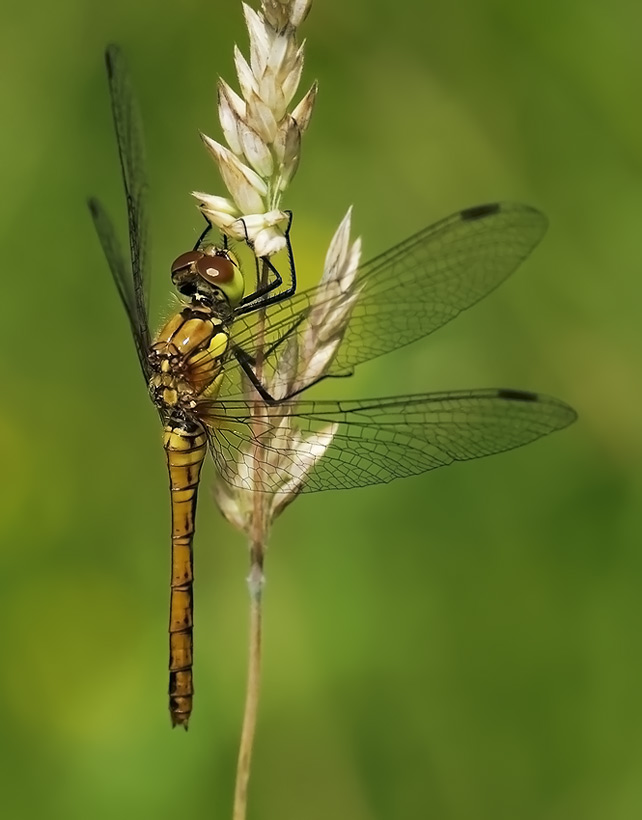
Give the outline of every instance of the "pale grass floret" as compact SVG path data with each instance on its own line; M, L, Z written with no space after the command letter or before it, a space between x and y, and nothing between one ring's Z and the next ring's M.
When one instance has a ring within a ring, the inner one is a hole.
M306 17L310 8L311 0L264 0L263 5L264 14L277 29L284 28L288 23L296 27L300 25Z
M328 368L344 335L351 312L359 293L353 286L359 263L361 250L361 240L350 241L351 210L349 210L337 230L328 250L320 286L307 318L305 331L298 340L295 336L285 344L274 373L266 386L275 399L282 398L317 380ZM272 492L266 502L265 514L268 521L273 520L302 490L308 476L333 440L338 426L330 424L313 433L303 433L296 425L296 420L284 411L284 415L279 420L257 417L253 432L259 447L260 473L269 475ZM225 481L219 480L215 488L215 496L220 509L229 521L244 532L248 530L253 512L253 497L257 487L256 446L252 444L240 455L235 471L243 488L233 488Z
M361 240L357 240L351 244L350 239L352 209L349 209L336 232L328 249L317 297L308 314L304 333L298 339L295 335L286 345L274 378L274 397L278 399L297 391L321 377L331 362L342 339L354 305L358 297L358 289L352 289L361 253Z
M271 256L284 248L286 242L284 232L289 217L280 208L282 194L296 172L300 157L302 136L309 124L317 92L316 82L291 112L287 111L299 86L304 60L304 44L297 44L297 30L309 11L311 0L263 0L262 13L242 4L250 41L249 61L236 46L234 56L241 96L223 80L219 81L218 106L220 125L229 148L203 134L203 141L216 162L231 199L199 192L193 193L205 217L232 239L250 241L257 256Z

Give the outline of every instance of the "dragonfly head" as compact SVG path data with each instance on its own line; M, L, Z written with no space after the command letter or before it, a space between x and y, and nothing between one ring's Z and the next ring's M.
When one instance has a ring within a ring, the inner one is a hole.
M233 308L241 301L244 291L244 281L237 259L227 250L208 244L201 250L195 250L184 253L174 260L171 269L172 282L181 294L196 301L211 305L225 301Z

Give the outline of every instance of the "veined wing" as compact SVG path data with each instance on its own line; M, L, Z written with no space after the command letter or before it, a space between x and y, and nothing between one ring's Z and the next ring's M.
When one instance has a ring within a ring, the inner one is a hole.
M137 310L130 265L125 259L111 220L99 200L90 197L88 204L100 242L107 260L120 296L128 316L139 360L146 380L149 376L147 355L149 348L149 333L147 317L142 320Z
M128 315L143 373L148 378L147 352L150 344L148 317L148 293L146 195L147 189L141 120L122 55L118 47L111 44L105 54L113 117L127 205L130 254L131 264L126 261L112 223L98 199L91 198L88 203L95 227L117 287L120 296Z
M328 314L348 309L351 316L327 375L343 375L351 373L355 365L404 346L434 331L480 300L505 280L531 252L545 233L547 222L543 214L531 207L522 204L501 203L474 207L457 213L427 228L361 266L352 286L345 292L319 285L272 306L265 313L262 331L260 321L253 317L236 320L233 342L255 359L262 339L269 370L277 366L279 356L299 343L303 344L316 316L323 316L323 327L314 329L323 336ZM235 363L231 361L226 367L230 380L222 389L223 394L235 395ZM267 376L274 395L282 395L283 386L278 370Z
M283 402L273 405L248 401L202 401L196 413L209 430L211 452L222 477L232 486L275 493L284 492L304 482L302 491L361 487L418 474L453 462L473 459L519 447L570 424L576 417L575 411L559 400L534 393L502 389L427 394L358 401Z

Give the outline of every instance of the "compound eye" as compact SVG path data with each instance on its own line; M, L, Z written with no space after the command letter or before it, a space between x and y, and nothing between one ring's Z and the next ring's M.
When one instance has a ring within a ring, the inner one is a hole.
M177 257L172 264L171 269L172 275L188 267L192 264L198 265L199 260L204 256L202 252L198 251L188 251Z
M200 259L196 261L196 269L200 276L212 285L223 286L232 282L235 274L234 266L231 260L225 256L219 255L211 256L207 254L202 254Z

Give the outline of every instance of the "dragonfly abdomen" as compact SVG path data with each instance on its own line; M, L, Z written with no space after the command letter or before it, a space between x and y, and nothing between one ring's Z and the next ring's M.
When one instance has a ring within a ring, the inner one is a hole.
M201 425L195 422L182 421L175 424L170 423L164 430L164 448L166 452L170 481L172 520L172 560L169 633L170 655L169 708L173 726L182 725L186 730L192 709L193 691L192 662L193 663L193 544L198 486L202 466L207 450L207 437Z

